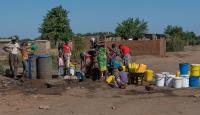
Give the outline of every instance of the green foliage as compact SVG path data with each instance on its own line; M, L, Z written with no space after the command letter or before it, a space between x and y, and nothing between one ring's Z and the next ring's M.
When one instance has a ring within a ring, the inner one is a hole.
M176 26L168 25L167 28L166 28L164 33L174 37L181 36L182 36L183 32L183 28L179 26Z
M185 44L184 40L181 39L177 37L176 37L172 39L169 39L166 43L166 51L168 52L181 51L184 49Z
M111 32L95 32L94 33L90 33L80 34L82 33L75 34L79 37L83 37L94 36L102 36L100 35L111 36L115 34Z
M68 16L68 11L62 8L62 6L58 6L58 7L53 8L49 11L45 17L44 16L43 22L39 30L39 31L42 35L43 40L44 39L47 39L54 43L54 45L56 45L58 41L63 40L65 41L70 39L71 38L73 34L71 29L70 26Z
M83 39L85 39L80 37L76 37L72 39L73 43L72 57L72 59L78 60L79 58L80 60L80 53L86 50L85 45Z
M194 32L184 31L183 32L183 28L179 26L176 26L168 25L167 28L166 28L164 33L170 36L170 38L167 42L167 51L180 51L184 49L184 46L189 45L196 45L200 43L199 41L200 41L197 36L196 36Z
M57 70L58 68L58 59L57 55L53 54L51 54L52 60L52 66L53 70Z
M133 38L134 39L138 39L144 37L144 35L147 31L148 25L146 24L148 23L143 20L138 19L140 18L133 19L135 18L127 18L129 19L125 20L120 24L118 24L118 26L115 30L116 34L120 35L121 36L125 39Z

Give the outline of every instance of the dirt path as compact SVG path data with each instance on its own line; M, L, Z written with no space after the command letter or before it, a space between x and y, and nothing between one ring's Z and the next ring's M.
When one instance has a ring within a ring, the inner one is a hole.
M156 115L195 115L200 112L200 97L194 97L193 94L200 94L200 89L183 89L179 90L169 89L155 89L155 91L150 93L145 91L143 86L136 87L134 86L130 86L125 90L115 89L111 89L104 87L92 89L76 87L71 89L66 90L60 95L45 95L39 94L25 95L21 93L5 95L0 96L0 113L3 115L112 115L110 114L120 115L124 114L129 115L145 115L149 114ZM47 105L51 108L48 110L39 109L39 105Z

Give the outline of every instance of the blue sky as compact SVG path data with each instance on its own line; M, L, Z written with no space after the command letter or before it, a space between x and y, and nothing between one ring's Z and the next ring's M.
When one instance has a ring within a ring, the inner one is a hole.
M199 16L200 6L199 8L200 0L0 0L0 37L6 37L17 34L22 38L26 38L27 37L32 38L40 36L38 29L39 28L43 18L47 13L50 9L56 6L61 5L66 9L70 11L69 17L70 19L70 24L73 30L73 32L78 33L94 32L103 31L109 31L113 32L118 23L125 19L129 17L138 17L148 22L149 28L149 32L154 33L163 33L164 28L169 24L182 26L186 31L194 31L198 35L200 35L200 14Z

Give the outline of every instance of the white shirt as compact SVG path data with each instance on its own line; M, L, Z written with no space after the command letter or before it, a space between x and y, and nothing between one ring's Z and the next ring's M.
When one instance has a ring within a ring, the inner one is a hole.
M11 52L9 53L14 54L16 54L17 55L19 51L19 49L20 47L18 43L12 44L14 43L10 43L6 46L9 47Z

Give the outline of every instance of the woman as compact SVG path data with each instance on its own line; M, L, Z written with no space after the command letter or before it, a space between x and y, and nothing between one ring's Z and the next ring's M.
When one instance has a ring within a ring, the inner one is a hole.
M24 77L28 77L28 50L31 48L29 47L27 42L23 42L21 48L22 59L23 69L22 80Z
M71 50L71 46L70 48L69 42L66 41L64 45L63 46L64 55L65 61L65 65L68 69L69 68L70 62Z
M121 52L124 63L125 66L128 67L128 64L132 62L131 61L130 48L126 45L119 45L119 48Z
M98 52L98 58L97 56L99 68L101 77L103 77L104 74L106 74L107 68L107 62L106 49L105 50L104 46L101 46L98 50L99 54Z
M108 54L109 58L109 71L112 75L113 74L113 70L114 68L118 68L120 65L120 63L118 59L117 60L117 56L121 57L120 53L121 52L117 49L116 44L112 44L112 48L109 48L108 46L109 52L109 56Z

